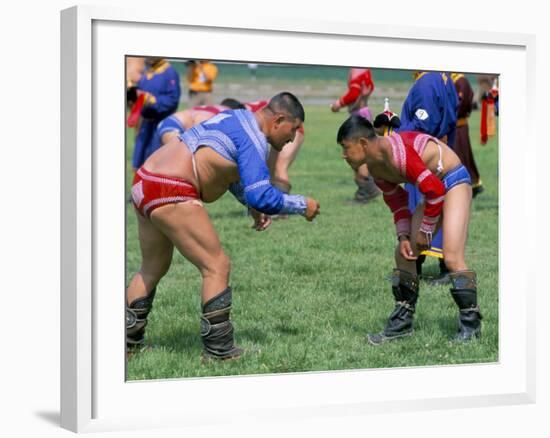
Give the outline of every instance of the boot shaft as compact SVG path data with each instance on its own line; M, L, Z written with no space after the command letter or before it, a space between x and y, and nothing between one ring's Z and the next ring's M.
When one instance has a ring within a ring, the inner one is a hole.
M152 308L156 292L156 287L153 288L149 294L144 297L138 298L128 305L126 309L126 341L129 346L141 344L144 342L144 338L145 328L148 322L147 318Z
M414 311L418 297L419 289L419 284L418 277L415 275L406 271L398 269L394 269L392 275L392 292L397 303L402 303Z
M479 338L481 335L481 323L482 317L477 300L477 280L475 271L458 271L450 274L452 286L450 290L453 298L459 309L459 315L457 340L462 341L468 341L474 338Z
M451 284L452 286L450 290L453 298L460 310L471 310L478 309L477 298L477 279L475 271L458 271L450 274Z
M234 345L234 330L230 315L232 300L232 291L229 286L225 290L210 300L203 304L202 308L201 325L201 335L204 347L204 355L209 358L222 359L234 358L242 354L243 350Z

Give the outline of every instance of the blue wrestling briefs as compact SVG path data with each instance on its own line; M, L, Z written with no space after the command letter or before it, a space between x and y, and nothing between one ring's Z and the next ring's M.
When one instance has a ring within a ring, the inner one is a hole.
M445 187L447 192L456 186L463 183L472 184L470 174L462 163L453 169L448 172L442 179L442 181Z

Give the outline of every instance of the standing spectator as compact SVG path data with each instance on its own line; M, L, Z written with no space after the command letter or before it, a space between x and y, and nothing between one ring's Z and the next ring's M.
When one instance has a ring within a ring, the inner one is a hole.
M331 104L331 111L338 112L341 108L345 106L350 114L357 114L372 122L372 114L368 106L368 100L374 89L374 85L370 69L362 68L350 68L348 76L348 88L347 92ZM354 170L354 180L357 186L353 201L357 203L364 204L379 195L380 193L369 173L367 166L365 164Z
M480 140L482 145L486 144L489 138L493 137L496 133L496 117L498 114L498 77L495 75L478 75L478 82L480 89L481 116L480 127Z
M213 83L218 74L218 69L215 64L208 61L200 60L191 60L187 62L187 79L189 90L189 97L191 106L207 105L210 104L210 98L213 88Z
M398 131L419 131L430 135L442 141L452 148L455 140L458 98L454 84L447 74L442 72L418 72L414 73L415 82L411 88L403 104L401 115L401 125ZM434 237L430 247L419 256L416 262L418 276L422 271L422 265L427 255L438 258L440 274L433 280L437 283L445 284L449 282L448 270L443 257L443 234L441 229ZM422 194L412 183L406 183L405 187L408 193L408 202L409 208L413 213L418 205L422 200Z
M474 157L471 145L470 139L468 119L471 113L474 95L473 89L464 74L458 73L451 73L451 77L456 87L458 98L456 137L453 149L469 172L472 179L472 188L474 197L484 190L477 166Z
M143 95L138 102L137 91L137 85L143 76L145 69L145 58L141 57L133 57L130 56L126 57L127 103L129 112L128 117L128 127L134 128L134 136L138 133L141 120L141 110L143 106Z
M145 58L141 57L132 57L128 56L126 59L126 69L127 87L129 88L136 85L142 77L144 73L145 69Z
M151 154L154 146L152 142L156 128L159 122L174 112L178 106L181 92L178 74L166 59L149 57L145 61L145 70L135 89L134 98L142 99L141 118L142 120L136 138L132 162L133 168L137 170ZM129 97L130 102L133 97Z
M248 63L247 66L251 75L252 80L256 80L258 65L259 64L253 63Z

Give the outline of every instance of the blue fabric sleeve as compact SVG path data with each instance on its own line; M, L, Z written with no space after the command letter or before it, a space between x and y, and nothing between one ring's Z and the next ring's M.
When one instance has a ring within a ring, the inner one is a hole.
M241 182L238 182L230 184L229 189L229 190L238 201L242 204L246 206L248 206L247 205L244 194L244 187L239 183Z
M291 214L295 213L302 214L305 212L307 205L304 196L300 195L289 195L283 193L283 209L279 212L282 214ZM246 201L245 192L244 188L240 182L230 184L229 190L238 201L245 206L249 206Z
M156 103L148 106L152 109L159 113L163 113L171 111L177 108L181 92L178 74L175 70L170 68L164 74L166 75L164 88L160 93L156 94L155 93Z
M232 139L237 148L237 165L246 204L256 210L269 215L278 214L304 214L306 210L306 202L304 197L300 195L287 195L271 185L269 171L264 154L268 149L264 139L259 138L254 132L252 125L248 125L250 118L239 117L245 132L240 130L231 134L239 134ZM253 140L250 135L254 136Z
M404 103L401 119L401 125L398 131L418 131L428 133L438 137L442 116L441 111L434 100L437 100L437 93L424 89L418 82L411 90Z
M154 96L156 100L155 104L146 104L142 110L142 115L147 118L163 118L177 109L181 93L179 77L176 71L172 68L168 68L165 72L155 75L151 80L143 79L138 83L138 88L148 92Z
M252 141L248 140L238 148L237 160L237 164L244 196L247 205L261 212L268 214L289 214L298 213L303 214L305 211L305 198L302 204L299 199L294 203L288 203L285 206L285 196L281 191L271 185L269 170L264 160L262 160Z

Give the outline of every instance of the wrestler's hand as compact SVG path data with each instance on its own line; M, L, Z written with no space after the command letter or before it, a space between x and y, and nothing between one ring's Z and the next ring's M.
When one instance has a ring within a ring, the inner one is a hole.
M272 220L270 216L266 214L259 212L255 209L251 209L250 212L254 220L252 227L253 228L258 231L262 231L266 229L271 224Z
M310 197L306 198L306 203L307 207L304 216L306 220L311 221L319 214L320 214L320 206L319 202Z
M332 112L337 112L339 111L341 107L339 101L337 100L331 104L330 108Z
M399 241L400 248L399 249L401 255L405 260L412 261L416 260L417 258L414 254L413 250L412 249L410 241L408 237L402 237Z
M421 231L418 231L416 239L416 247L417 251L419 254L426 250L430 249L431 245L431 241L429 239L427 234Z

